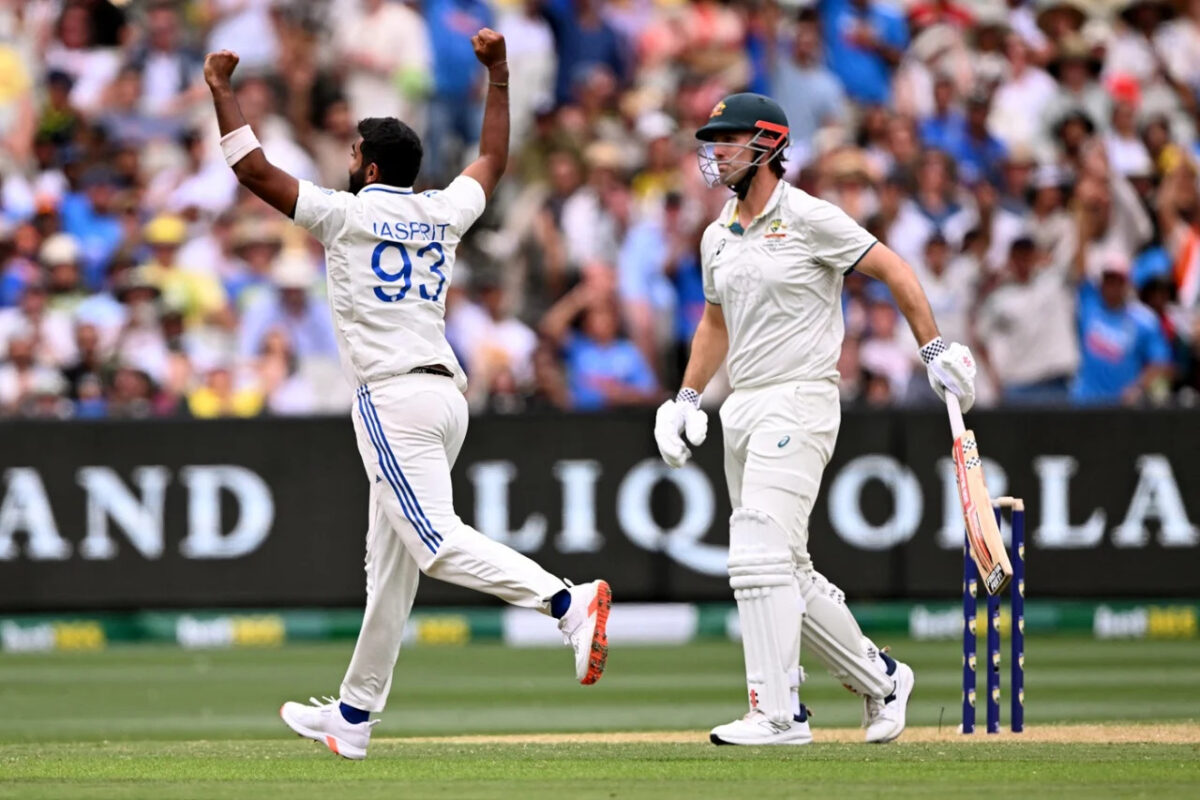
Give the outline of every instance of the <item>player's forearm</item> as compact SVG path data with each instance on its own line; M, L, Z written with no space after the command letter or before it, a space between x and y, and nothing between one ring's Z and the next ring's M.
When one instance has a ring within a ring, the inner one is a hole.
M236 97L230 85L226 83L209 86L212 96L220 133L222 137L247 125L246 121ZM255 192L254 182L260 178L268 165L268 163L260 147L239 160L232 168L241 183Z
M707 310L699 324L692 341L691 351L681 387L694 389L698 394L703 392L705 388L724 360L728 350L728 332L723 324L718 325Z
M926 296L916 275L909 265L894 252L879 242L863 258L857 267L862 272L885 283L889 289L919 344L928 343L940 335Z
M230 84L226 83L209 86L211 92L218 122L219 132L223 136L247 124L239 104Z
M507 64L502 62L488 69L488 86L480 142L480 157L487 160L494 178L494 182L498 182L507 165L510 133L509 96L508 90L509 76Z

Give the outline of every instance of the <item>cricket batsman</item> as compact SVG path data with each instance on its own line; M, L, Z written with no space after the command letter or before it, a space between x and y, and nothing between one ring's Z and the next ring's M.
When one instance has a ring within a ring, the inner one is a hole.
M370 488L365 562L367 599L361 631L338 698L282 705L281 717L294 732L325 744L332 752L350 759L364 759L374 721L368 715L383 710L420 574L492 594L514 605L537 609L556 618L565 642L574 648L576 676L584 685L598 681L606 665L610 587L603 580L572 587L525 557L464 524L453 509L450 474L467 430L466 378L444 335L445 295L452 277L457 244L480 215L506 167L509 140L508 73L504 38L485 28L471 39L478 59L488 70L489 82L478 158L444 190L413 193L423 153L420 139L408 125L394 118L367 118L358 123L359 138L349 152L350 192L335 192L293 177L270 163L243 116L229 82L238 58L229 50L207 55L203 71L216 107L224 157L246 188L311 232L325 246L328 292L343 369L358 388L351 416Z
M664 462L680 468L707 434L707 416L700 406L701 393L726 358L733 391L720 410L724 439L724 465L731 502L728 571L739 614L750 708L746 716L711 730L712 743L749 745L806 744L812 740L807 711L799 696L801 642L817 654L835 678L864 699L866 742L888 742L902 734L914 672L864 637L840 590L815 569L808 553L809 515L837 437L840 419L837 363L843 339L841 296L844 275L856 269L887 284L917 339L932 388L943 398L952 391L966 411L973 404L975 365L967 346L943 343L922 288L910 267L840 209L782 181L782 158L789 139L787 118L779 104L762 95L741 92L722 99L698 133L700 168L709 186L726 185L735 195L705 231L700 245L706 302L679 393L658 408L654 433Z

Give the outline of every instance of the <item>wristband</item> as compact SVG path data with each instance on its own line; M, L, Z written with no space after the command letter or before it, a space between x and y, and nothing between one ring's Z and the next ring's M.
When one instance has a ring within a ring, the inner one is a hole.
M220 141L221 150L228 166L232 167L251 152L261 147L251 127L247 124L223 136Z
M928 365L940 355L946 351L947 347L942 337L938 336L920 348L920 356L923 362Z
M676 402L686 402L695 408L699 408L700 402L700 396L695 390L685 387L679 390L676 398Z

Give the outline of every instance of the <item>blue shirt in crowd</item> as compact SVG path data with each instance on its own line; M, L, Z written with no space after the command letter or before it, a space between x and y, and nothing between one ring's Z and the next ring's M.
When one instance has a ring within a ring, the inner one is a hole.
M580 24L573 0L547 0L542 10L554 34L558 63L556 86L556 99L559 104L571 102L573 82L584 74L591 65L602 65L608 67L623 85L627 74L626 63L619 37L612 27L602 20L595 27L585 27Z
M612 382L643 391L652 391L657 385L654 373L636 346L629 339L617 339L607 344L600 344L581 334L571 334L564 350L572 408L582 411L598 411L608 406L602 384Z
M63 198L60 209L63 230L79 240L82 252L82 280L87 289L96 291L103 287L108 266L124 240L124 232L119 218L113 215L98 214L84 193L71 193Z
M479 76L478 65L470 39L482 28L493 26L493 14L484 0L426 0L425 10L434 57L434 77L435 89L438 95L465 97L470 93Z
M871 2L865 12L860 13L849 0L821 0L820 7L827 62L842 83L847 93L853 100L869 104L883 105L888 103L891 89L890 82L892 69L881 55L852 43L849 39L850 34L860 23L868 26L879 40L893 48L902 49L907 46L909 37L907 25L902 14L890 6Z
M1092 283L1086 281L1080 286L1077 311L1081 350L1080 366L1072 391L1072 399L1079 404L1096 404L1119 403L1124 390L1135 383L1145 368L1153 364L1167 364L1170 360L1170 351L1158 321L1150 310L1138 304L1128 303L1122 308L1114 310L1105 306L1099 291Z

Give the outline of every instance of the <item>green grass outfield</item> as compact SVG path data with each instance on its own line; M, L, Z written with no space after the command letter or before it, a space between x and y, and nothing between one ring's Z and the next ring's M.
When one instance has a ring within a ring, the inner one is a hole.
M1031 735L1057 724L1081 725L1046 736L954 737L959 711L960 651L956 642L892 642L894 654L915 666L918 684L910 705L909 724L923 728L908 740L881 747L843 741L821 743L821 732L857 726L862 704L815 667L803 694L814 710L815 744L804 748L715 748L705 742L704 730L742 711L741 648L729 642L706 642L679 647L614 649L606 677L594 688L574 684L567 650L515 650L496 645L411 648L402 654L391 698L366 763L345 762L286 731L275 712L282 701L336 692L352 643L288 646L277 649L186 652L174 647L129 646L101 652L0 656L0 798L355 798L762 798L818 793L832 797L984 795L1082 797L1200 797L1200 643L1193 641L1101 642L1081 639L1031 638L1027 644L1027 719ZM1175 723L1162 729L1140 728L1151 741L1114 744L1094 735L1102 722L1112 732L1150 723ZM592 741L573 733L677 730L673 735ZM463 735L561 732L563 739L464 739Z

